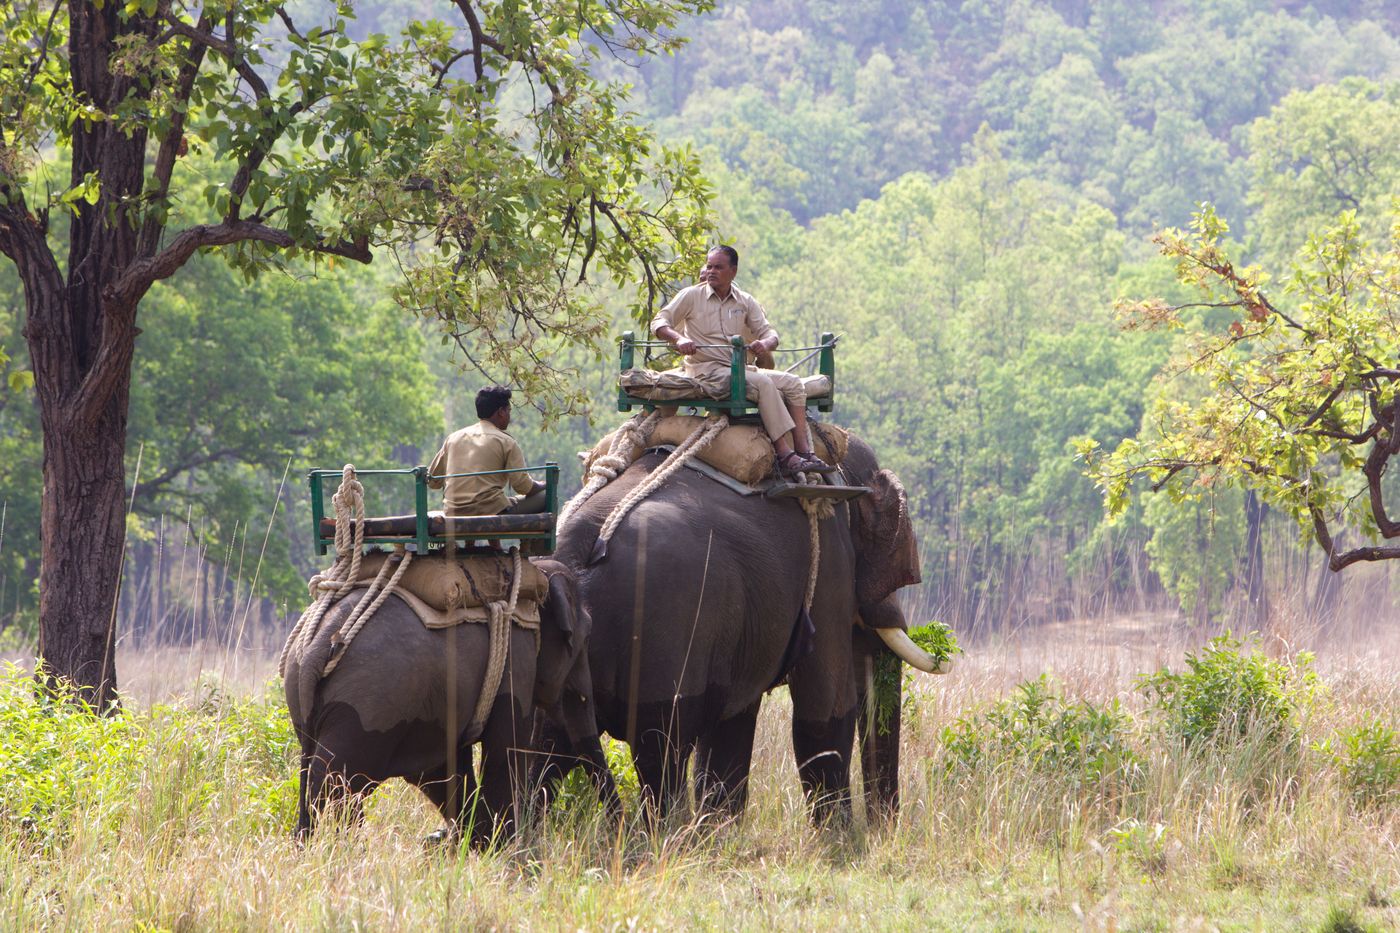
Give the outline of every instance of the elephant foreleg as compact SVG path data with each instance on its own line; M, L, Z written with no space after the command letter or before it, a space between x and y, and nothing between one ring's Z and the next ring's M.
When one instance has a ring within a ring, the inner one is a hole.
M868 633L857 631L855 635L858 691L858 729L860 740L863 786L868 820L873 825L893 818L899 809L899 752L902 709L902 662Z
M474 846L484 847L512 836L517 828L517 812L526 795L529 764L527 750L532 725L527 717L513 715L510 709L511 698L505 697L487 724L481 740L482 750L480 789L476 806L477 816L470 827Z
M854 713L852 709L844 715L825 721L802 720L794 716L792 729L794 750L803 790L816 822L848 822L851 816L849 753L853 743Z
M746 804L751 757L760 702L755 703L735 717L720 723L699 740L696 753L695 795L702 812L714 812L736 817L742 815Z

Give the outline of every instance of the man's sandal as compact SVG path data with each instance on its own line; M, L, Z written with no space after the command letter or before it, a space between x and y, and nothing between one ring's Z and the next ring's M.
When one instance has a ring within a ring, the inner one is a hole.
M833 472L836 468L825 463L816 457L794 451L790 451L775 458L775 464L778 471L782 476L795 477L803 473L816 473L823 474Z

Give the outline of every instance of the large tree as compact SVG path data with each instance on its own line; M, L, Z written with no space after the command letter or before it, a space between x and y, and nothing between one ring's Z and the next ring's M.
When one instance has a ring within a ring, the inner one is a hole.
M1331 227L1311 237L1285 278L1275 280L1262 270L1233 261L1224 223L1206 205L1188 231L1170 230L1157 237L1163 252L1174 259L1180 279L1200 289L1199 299L1169 303L1156 299L1126 302L1120 308L1131 326L1169 327L1184 331L1183 354L1163 377L1191 374L1186 383L1202 387L1189 395L1161 393L1138 437L1124 440L1109 454L1087 440L1080 446L1113 514L1125 508L1133 481L1142 479L1180 501L1203 498L1220 486L1243 486L1296 519L1323 550L1333 572L1358 562L1400 558L1400 533L1400 523L1391 514L1396 487L1387 474L1390 460L1400 453L1400 367L1400 222L1387 242L1374 246L1365 239L1354 213L1343 213Z
M436 320L480 368L572 407L581 400L548 361L551 341L597 343L606 325L584 284L597 269L618 283L639 282L637 302L647 304L687 267L701 245L707 190L688 153L660 148L624 111L624 89L593 76L598 55L643 56L675 47L668 31L682 16L705 9L710 0L461 0L442 8L453 20L409 21L399 37L349 38L350 2L327 6L318 22L296 20L308 7L269 2L158 0L7 0L0 9L0 251L15 264L25 292L27 338L43 432L41 655L52 675L71 679L99 706L111 702L116 687L111 626L123 538L128 401L141 300L154 283L173 274L197 252L217 248L248 273L302 255L369 262L377 251L391 251L404 269L401 303ZM219 168L212 174L184 164L190 149L208 152Z

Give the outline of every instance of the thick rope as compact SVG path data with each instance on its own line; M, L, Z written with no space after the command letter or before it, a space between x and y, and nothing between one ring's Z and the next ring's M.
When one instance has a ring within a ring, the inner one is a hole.
M659 487L699 453L721 432L730 425L727 415L710 415L704 423L696 428L669 456L662 466L651 473L647 479L634 488L617 504L604 522L598 536L599 542L607 542L630 510Z
M398 561L386 560L365 594L348 619L344 622L332 640L332 655L320 676L326 677L336 668L353 640L363 626L377 611L386 598L393 592L412 560L413 554L401 551ZM389 568L395 562L397 566L387 584L383 582Z
M661 415L658 409L644 415L640 412L621 425L614 435L607 454L598 458L590 466L589 477L583 488L565 505L558 518L557 527L562 529L575 512L597 492L628 467L644 447Z
M804 607L809 613L813 602L817 580L820 557L819 520L815 509L808 509L804 500L804 509L807 513L809 521L809 531L810 557L809 574L804 601Z
M799 501L809 520L810 565L804 605L809 612L814 598L820 559L819 521L835 517L835 503L829 499L800 499ZM808 447L812 449L811 436L812 429L820 435L828 452L832 450L833 446L822 430L809 421ZM823 482L819 475L808 473L798 478L805 485L817 485Z
M490 614L489 625L489 649L487 670L468 733L474 739L479 735L488 717L503 676L508 652L511 620L515 613L521 581L521 556L518 548L513 547L513 576L508 601L497 601L489 603Z
M303 651L314 639L326 610L338 597L353 586L356 581L363 551L364 525L364 489L357 479L353 464L344 464L340 486L332 498L335 517L335 540L336 560L329 569L312 577L309 586L312 602L299 618L283 647L279 660L279 675L285 676L286 662L292 650Z

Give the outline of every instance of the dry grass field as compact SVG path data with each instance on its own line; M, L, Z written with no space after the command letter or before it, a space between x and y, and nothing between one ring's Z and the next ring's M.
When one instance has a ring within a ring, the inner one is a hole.
M1300 651L1314 651L1319 686L1282 733L1245 724L1207 742L1189 742L1137 683L1140 675L1202 655L1207 636L1164 614L1111 615L1006 632L969 648L951 676L906 681L902 812L893 826L815 829L808 823L790 754L783 692L764 705L750 809L738 825L679 822L651 834L633 816L615 828L580 803L559 810L519 841L490 854L426 850L422 837L436 826L435 812L405 785L388 786L373 796L363 825L322 832L303 848L288 837L296 795L292 753L268 645L168 649L119 657L128 711L115 722L99 722L37 705L22 670L11 669L0 695L0 917L9 929L749 929L1379 930L1400 927L1400 747L1386 730L1400 725L1400 616L1365 600L1321 633L1281 617L1270 636L1234 652L1302 685Z

